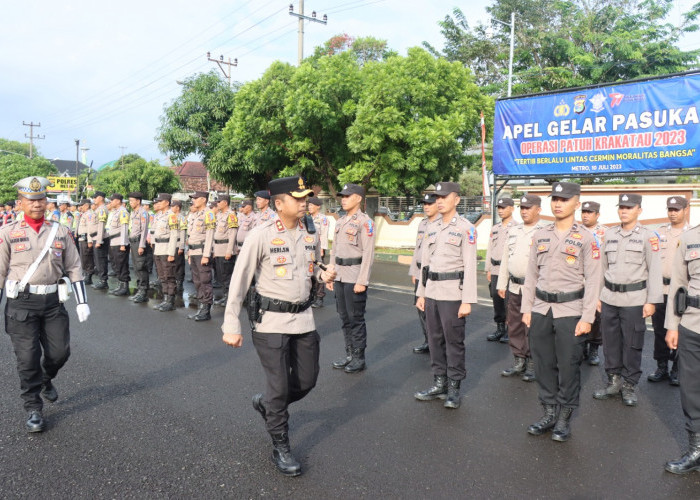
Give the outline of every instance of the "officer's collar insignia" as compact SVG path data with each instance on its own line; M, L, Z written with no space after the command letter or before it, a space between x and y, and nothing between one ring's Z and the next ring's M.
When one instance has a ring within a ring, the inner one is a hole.
M279 219L275 221L275 226L278 232L283 232L285 229L283 223Z
M561 184L559 184L555 187L555 191L558 192L564 191L563 190L563 186L562 188Z

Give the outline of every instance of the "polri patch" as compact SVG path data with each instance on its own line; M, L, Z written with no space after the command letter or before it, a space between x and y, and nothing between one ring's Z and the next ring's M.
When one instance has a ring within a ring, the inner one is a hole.
M279 277L283 277L287 274L287 270L286 267L280 267L275 270L275 274Z
M308 243L312 243L314 240L315 239L311 236L306 236L304 239L304 241Z
M657 252L659 249L659 238L656 236L654 236L649 239L652 249L652 251Z
M567 264L572 265L576 262L576 258L574 256L570 255L566 257L566 260Z
M285 244L285 242L283 239L279 238L276 238L271 241L271 244L279 246Z
M19 252L27 250L27 247L25 243L19 243L21 244L16 244L14 247L14 251Z
M285 256L278 256L276 260L278 264L282 264L286 263L287 259Z

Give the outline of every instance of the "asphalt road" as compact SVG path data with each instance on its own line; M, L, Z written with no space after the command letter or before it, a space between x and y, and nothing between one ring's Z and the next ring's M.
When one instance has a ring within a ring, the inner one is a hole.
M250 396L264 387L263 374L249 336L237 351L221 343L222 308L215 307L212 322L195 323L185 318L193 309L183 307L172 313L159 313L130 301L89 290L92 315L86 324L76 322L74 302L68 303L72 321L72 357L55 382L61 399L44 407L49 428L42 434L26 434L13 353L6 335L0 343L0 495L4 498L403 498L698 498L700 473L677 477L663 471L664 461L679 457L687 444L678 390L664 383L653 386L645 380L652 368L652 332L647 335L638 408L624 407L620 401L595 401L590 395L603 381L603 369L584 366L581 406L574 416L570 442L554 443L549 436L529 437L525 429L540 416L535 385L501 377L499 372L510 364L509 347L484 340L493 326L484 277L480 279L480 300L467 323L467 376L460 410L446 410L440 401L418 402L412 394L430 385L429 356L412 354L411 347L421 340L405 266L382 263L376 266L374 280L385 285L371 288L368 306L368 370L351 376L329 366L344 350L332 294L314 315L322 338L321 371L317 387L302 401L291 407L290 434L293 448L305 474L294 479L281 476L270 461L271 445L259 415L251 407Z

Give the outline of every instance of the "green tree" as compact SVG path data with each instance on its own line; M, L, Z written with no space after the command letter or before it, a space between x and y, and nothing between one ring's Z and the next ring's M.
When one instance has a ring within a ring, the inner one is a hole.
M29 145L7 140L0 139L0 149L7 151L14 151L14 153L8 153L0 151L0 189L0 201L5 201L17 199L17 190L12 186L20 179L31 176L40 176L45 177L58 174L57 170L53 164L48 160L40 156L35 156L31 159L24 155L24 150L28 156Z
M0 156L9 153L15 153L23 155L28 157L30 147L29 143L23 143L16 141L9 140L0 138ZM33 151L33 155L38 155L39 153L38 149L35 147Z
M94 190L100 190L110 195L114 193L120 193L125 196L130 192L139 191L144 195L145 199L154 199L159 192L171 193L180 189L180 184L174 173L170 168L162 166L156 161L149 162L135 154L128 154L123 157L123 167L120 163L99 172L92 183Z

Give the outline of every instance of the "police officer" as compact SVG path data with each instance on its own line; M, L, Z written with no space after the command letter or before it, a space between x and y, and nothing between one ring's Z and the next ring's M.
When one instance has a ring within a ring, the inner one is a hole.
M214 301L215 305L225 306L228 298L228 287L235 263L235 258L234 249L236 241L236 235L238 228L238 219L235 211L230 208L230 195L220 195L217 200L216 227L214 237L214 261L218 276L224 288L224 295L219 299Z
M668 295L674 256L678 245L681 234L689 229L687 222L687 198L679 196L672 196L667 199L667 212L670 223L661 227L655 232L659 239L663 281L663 303L655 304L655 311L651 318L654 330L654 351L653 356L657 363L657 370L646 378L651 382L658 382L669 378L670 385L679 386L678 371L678 363L675 351L669 349L665 341L666 331L664 327ZM670 374L668 370L668 361L674 361Z
M119 285L108 293L117 296L124 296L129 294L129 283L130 279L129 270L129 226L130 218L129 213L123 205L123 196L119 193L114 193L111 198L108 208L112 211L110 219L109 229L109 233L110 256L115 273L119 281Z
M70 198L67 196L60 196L58 200L59 204L58 211L59 209L59 223L68 228L71 233L74 231L72 230L74 218L73 213L69 210L70 202Z
M342 369L347 373L354 373L366 369L365 354L367 334L365 316L368 284L374 257L374 225L372 219L359 208L365 197L365 189L357 184L347 183L339 193L342 207L347 213L336 222L331 257L331 262L337 274L334 283L329 284L329 289L335 291L337 308L342 324L346 349L346 357L332 363L333 368Z
M199 306L197 313L188 315L188 319L192 319L196 321L205 321L211 319L210 311L213 300L212 275L212 264L211 259L213 252L214 233L216 225L215 213L207 207L208 192L204 191L198 191L190 196L192 204L188 218L188 234L189 262L193 281L196 289Z
M460 407L460 384L466 375L464 342L466 317L471 314L471 304L477 303L476 282L476 230L468 220L457 215L456 210L460 200L458 182L441 182L436 185L435 193L438 217L428 225L421 257L421 278L417 291L416 307L425 312L432 371L435 385L426 390L415 393L415 399L426 401L446 397L444 407L455 409Z
M321 258L326 264L329 260L328 254L328 235L329 225L328 218L321 212L322 202L318 197L313 196L308 198L307 203L308 210L314 224L315 229L319 236L319 243L321 250ZM322 282L318 282L316 292L316 299L312 306L314 308L323 307L323 300L325 296L325 284Z
M270 193L266 190L261 190L256 192L255 193L255 202L258 209L258 213L255 216L253 223L253 227L261 224L266 221L274 218L277 214L270 207Z
M181 292L184 290L185 268L185 254L187 238L187 219L182 213L182 202L179 200L171 200L171 211L176 215L178 222L178 249L175 258L175 274L176 292Z
M176 214L170 210L171 195L166 193L160 193L154 202L159 213L154 220L154 230L153 235L154 249L153 253L158 275L161 281L163 296L162 302L153 308L164 313L175 310L176 279L175 273L176 269L176 256L178 252L179 232L180 223Z
M681 234L673 261L665 323L667 330L666 340L668 348L676 351L678 356L681 406L686 419L685 424L689 440L689 450L679 459L667 462L664 468L670 473L683 474L700 469L700 226L696 226Z
M248 200L244 200L241 204L238 216L239 225L236 237L236 242L235 251L237 255L240 252L247 236L254 226L255 219L255 215L253 212L253 208L252 201Z
M421 271L422 265L421 261L422 255L422 249L426 236L426 231L429 223L433 221L439 216L436 204L436 198L434 194L425 194L422 200L425 216L418 226L415 248L409 268L409 272L414 288L414 305L418 299L416 293L421 277ZM413 348L413 353L429 353L429 348L426 324L425 311L418 309L418 315L424 337L424 343Z
M108 208L105 204L105 193L101 191L94 192L95 216L88 224L89 237L92 239L91 243L93 247L95 259L95 269L98 280L91 286L95 289L102 290L108 288L107 280L108 278L108 256L109 240L107 237L107 222L109 217Z
M15 205L15 201L8 201L4 203L4 211L0 213L0 226L8 224L14 221L16 216L14 209Z
M514 365L501 372L502 377L521 376L523 381L530 382L535 380L534 365L531 356L527 328L522 321L522 315L520 311L522 303L522 287L525 280L534 233L543 227L540 223L541 198L533 194L526 194L520 200L520 213L523 223L515 225L510 228L501 261L497 284L498 295L506 301L507 309L506 315L510 348L514 356Z
M527 428L530 435L541 435L553 429L552 440L563 442L570 438L570 417L579 403L580 385L580 369L586 337L594 320L601 279L600 252L592 235L575 221L575 212L579 207L580 185L567 182L558 182L552 185L551 207L555 222L535 232L522 295L523 322L529 327L530 343L540 401L545 411L541 419Z
M6 290L5 328L10 337L16 357L22 397L28 416L26 427L29 432L42 432L46 425L42 414L43 404L41 396L50 402L58 400L58 393L52 381L69 357L69 317L63 304L64 296L59 297L58 288L67 286L66 275L76 295L78 319L82 322L88 318L90 311L87 301L78 252L67 228L45 220L46 188L51 182L42 177L28 177L15 183L26 219L5 225L0 230L0 298Z
M129 227L129 241L131 252L131 258L137 278L137 284L138 292L129 299L136 303L148 302L149 276L147 264L149 255L153 250L147 241L149 230L149 215L147 210L142 204L143 196L141 192L136 191L128 194L129 204L131 208Z
M645 318L653 315L656 304L662 302L663 296L659 238L650 230L639 224L638 218L642 211L642 196L634 193L619 194L618 214L622 224L608 229L602 257L602 266L604 274L604 287L600 293L601 309L601 326L605 359L605 370L609 380L606 387L595 391L593 397L597 399L607 399L621 395L625 406L637 406L636 386L641 375L641 362L646 326Z
M265 393L253 395L253 407L261 414L273 443L273 461L280 472L289 476L301 475L301 466L291 452L288 434L288 406L306 396L315 385L319 371L319 338L310 306L313 298L314 276L330 282L334 279L333 271L323 271L315 264L320 258L318 233L310 234L302 222L306 209L306 198L311 192L300 177L288 177L271 181L268 188L279 217L262 223L257 230L250 234L238 258L230 284L229 295L222 327L224 343L239 348L243 341L239 314L246 294L255 276L257 295L253 309L262 314L262 318L251 318L253 342L265 373L267 382Z
M94 213L90 207L90 200L86 199L82 199L79 203L79 210L81 214L77 230L77 238L80 251L81 263L84 276L86 276L85 280L85 284L92 284L92 276L94 273L94 254L91 237L89 235L89 227L95 217Z
M596 202L587 201L582 203L581 212L581 218L583 226L593 234L598 249L602 249L605 239L606 227L598 223L600 212L600 204ZM602 336L600 326L600 312L596 310L595 320L591 327L591 331L588 335L588 339L584 348L584 357L590 366L597 366L600 362L598 351L602 343Z
M487 341L499 341L503 343L508 343L508 335L506 325L506 308L505 299L500 297L497 291L497 283L503 252L508 236L509 229L516 224L513 220L514 200L508 196L498 199L497 210L501 222L492 226L486 255L485 268L487 279L489 283L489 292L492 299L494 311L494 319L497 327L496 331L487 336Z

